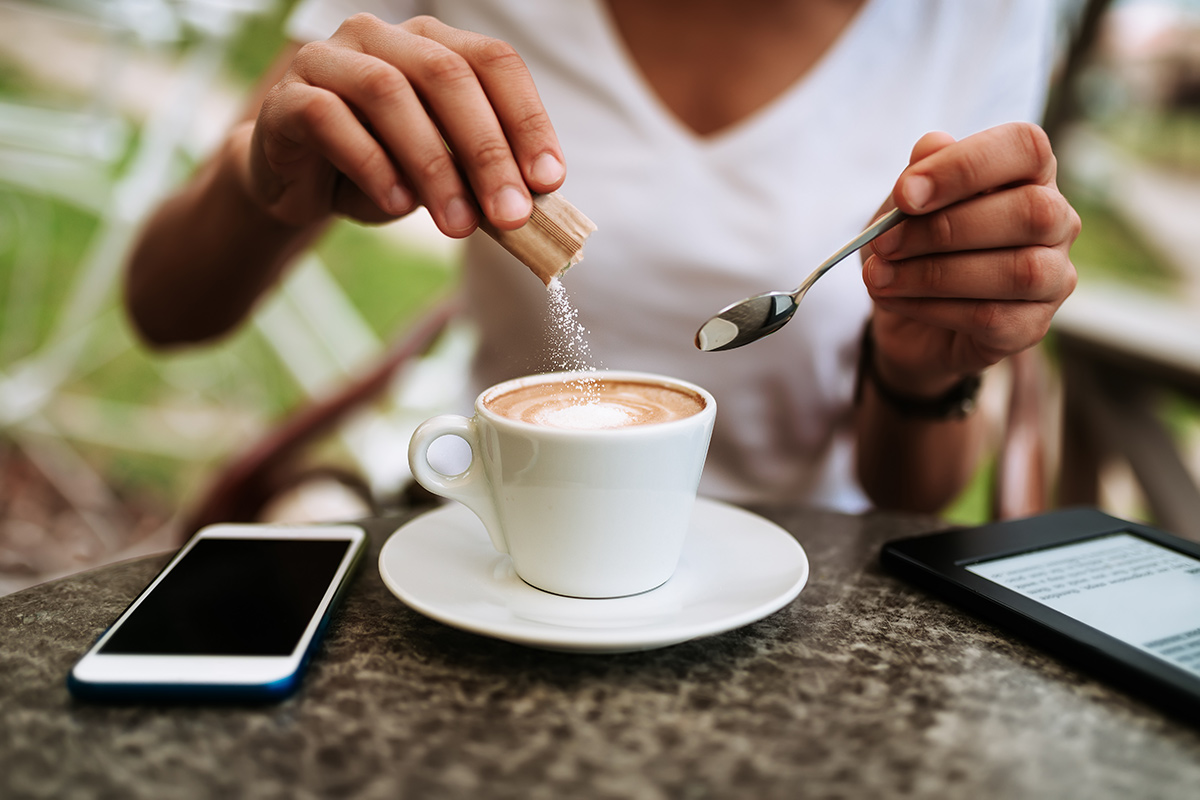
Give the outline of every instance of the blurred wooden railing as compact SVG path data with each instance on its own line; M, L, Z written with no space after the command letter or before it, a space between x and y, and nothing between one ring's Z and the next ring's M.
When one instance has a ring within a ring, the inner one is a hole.
M1151 295L1126 287L1089 287L1081 285L1056 316L1054 339L1061 362L1063 416L1058 505L1099 504L1101 470L1110 459L1121 458L1129 464L1156 525L1186 538L1200 541L1200 489L1184 458L1180 442L1166 422L1164 412L1172 393L1200 402L1200 307L1175 297Z

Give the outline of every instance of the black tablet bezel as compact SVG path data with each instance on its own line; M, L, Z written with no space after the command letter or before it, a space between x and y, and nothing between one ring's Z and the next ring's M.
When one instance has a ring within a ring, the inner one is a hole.
M888 542L881 551L881 563L891 572L936 593L980 617L1004 626L1035 644L1174 713L1200 720L1200 677L966 569L969 565L1084 541L1118 533L1128 533L1200 560L1200 545L1148 526L1120 519L1091 508L1077 508L972 528L957 529Z

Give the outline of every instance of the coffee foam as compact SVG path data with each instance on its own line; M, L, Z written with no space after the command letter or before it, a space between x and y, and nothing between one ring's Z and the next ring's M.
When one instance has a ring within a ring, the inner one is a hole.
M543 407L534 414L536 424L575 429L597 429L621 427L631 424L637 424L632 421L635 417L631 410L623 406L600 401L594 401L577 404L571 404L560 407Z
M550 382L530 384L487 399L484 405L501 416L541 426L579 430L603 430L666 422L691 416L704 408L704 400L694 393L664 385L629 381L613 381L597 378L582 395L575 382Z

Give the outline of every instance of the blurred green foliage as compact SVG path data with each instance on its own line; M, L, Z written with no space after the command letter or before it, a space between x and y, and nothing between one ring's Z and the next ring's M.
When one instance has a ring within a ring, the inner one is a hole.
M1200 175L1200 112L1192 109L1147 110L1131 109L1124 113L1106 118L1098 125L1111 140L1133 153L1153 163L1179 171Z
M250 18L231 43L228 60L228 71L241 82L251 84L265 71L286 39L283 29L283 23L298 0L277 0L267 13Z
M0 183L0 364L31 351L44 340L66 296L70 278L97 226L95 218L71 206L50 199L13 190Z
M438 298L452 289L456 273L444 258L418 249L400 247L380 230L343 221L335 225L318 244L317 251L367 322L379 336L386 338L405 328Z
M279 419L304 402L304 395L272 350L252 326L245 326L221 341L181 351L157 353L142 347L115 303L91 326L77 369L61 390L64 394L110 399L114 415L100 427L120 429L120 417L136 405L145 408L207 408L243 419L258 419L260 427ZM42 346L62 309L67 291L87 254L98 220L66 203L15 191L0 183L0 371ZM317 248L334 278L374 332L384 340L400 333L435 299L452 290L456 272L444 259L400 245L384 232L344 222L335 225ZM80 442L77 449L121 491L157 495L163 503L175 502L195 491L212 464L122 447L120 443Z
M1178 286L1179 276L1174 268L1150 241L1105 203L1083 192L1073 192L1068 185L1064 190L1082 220L1082 230L1071 251L1072 262L1076 265L1081 280L1126 280L1148 290L1166 292Z

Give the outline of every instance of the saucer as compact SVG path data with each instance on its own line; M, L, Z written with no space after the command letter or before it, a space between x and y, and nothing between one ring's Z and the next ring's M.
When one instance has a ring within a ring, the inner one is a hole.
M513 571L510 558L494 550L482 522L467 508L455 502L422 515L399 528L383 546L378 564L384 584L405 604L432 619L463 630L527 646L566 652L615 653L659 648L741 627L777 611L797 597L809 577L809 564L804 550L788 532L759 516L722 502L698 498L680 562L672 578L656 589L635 596L607 599L570 598L544 592L523 582Z

